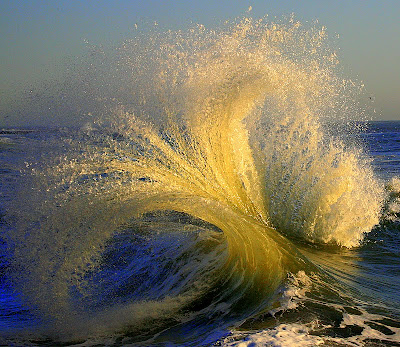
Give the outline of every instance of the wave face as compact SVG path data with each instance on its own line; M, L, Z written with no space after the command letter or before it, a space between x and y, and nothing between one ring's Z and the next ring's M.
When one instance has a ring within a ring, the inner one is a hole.
M288 239L350 247L356 246L379 221L383 192L363 152L333 134L328 124L348 120L354 110L354 84L339 77L336 56L329 46L325 28L304 26L290 18L277 23L261 20L243 19L217 31L198 26L185 32L151 33L131 40L91 61L90 67L71 73L70 79L90 81L83 86L77 82L68 84L79 90L65 90L66 99L91 116L93 121L78 131L60 131L58 140L45 140L44 160L27 170L15 213L18 231L8 236L13 248L13 268L18 270L14 280L29 305L40 312L41 334L57 339L83 339L120 334L130 341L166 342L206 344L213 331L221 332L255 314L272 307L288 274L316 269Z

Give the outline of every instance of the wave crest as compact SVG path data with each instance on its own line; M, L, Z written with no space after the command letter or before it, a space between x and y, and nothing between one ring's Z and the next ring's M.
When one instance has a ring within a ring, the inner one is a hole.
M223 303L230 305L230 313L244 310L249 314L266 305L270 297L289 272L296 272L307 263L295 248L281 233L316 242L355 246L378 221L382 193L364 154L327 133L324 123L335 118L345 109L343 91L349 84L336 76L336 56L328 47L324 28L304 28L292 18L286 23L272 24L262 20L245 19L220 31L210 31L200 26L186 32L160 34L127 42L100 65L112 69L105 87L104 78L91 80L100 82L87 105L104 101L104 93L117 86L114 97L108 96L105 108L96 108L95 127L86 128L66 139L61 149L62 154L49 159L50 165L33 169L28 194L21 198L19 233L10 236L16 246L16 259L27 275L19 281L27 296L51 316L74 323L76 315L87 316L81 297L87 296L88 274L98 270L107 242L126 225L150 212L172 210L198 218L222 230L227 251L218 262L215 283L222 284L223 291L206 303L214 308ZM127 88L118 84L122 72ZM177 284L180 280L172 273L170 281ZM190 257L191 266L199 265ZM205 280L203 275L193 281Z

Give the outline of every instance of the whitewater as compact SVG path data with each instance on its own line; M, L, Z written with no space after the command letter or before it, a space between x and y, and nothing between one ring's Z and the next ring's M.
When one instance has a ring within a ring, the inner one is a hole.
M114 48L93 50L76 65L68 67L62 79L36 87L35 96L21 100L18 111L52 118L48 110L76 120L77 127L3 129L0 136L1 169L1 297L0 330L1 342L10 345L56 345L231 346L266 345L287 346L400 344L400 302L398 293L398 181L395 160L379 161L386 150L397 156L393 143L382 142L380 134L397 134L397 127L366 122L367 110L362 104L363 85L345 78L326 28L316 23L299 23L293 16L280 20L243 18L211 31L200 24L186 31L144 32ZM389 267L378 267L380 254L391 267L394 277L385 277Z

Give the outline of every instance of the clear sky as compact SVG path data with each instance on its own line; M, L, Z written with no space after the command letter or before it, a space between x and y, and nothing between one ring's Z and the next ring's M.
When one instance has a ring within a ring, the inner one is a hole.
M44 0L0 0L0 112L11 96L23 86L51 75L66 58L84 54L88 42L95 45L121 41L134 35L135 23L156 21L161 27L174 30L187 28L194 23L199 23L211 28L231 19L244 16L248 8L252 6L251 17L262 17L267 14L272 18L294 13L297 19L303 22L317 20L328 29L329 34L338 38L339 57L348 77L363 81L369 93L375 97L376 119L400 119L400 0L304 0L300 1L284 0L196 0L169 0L108 0L66 1ZM0 113L0 126L6 123L4 116Z

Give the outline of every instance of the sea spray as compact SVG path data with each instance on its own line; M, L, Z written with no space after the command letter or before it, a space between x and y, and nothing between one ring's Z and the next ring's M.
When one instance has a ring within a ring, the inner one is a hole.
M266 137L266 169L267 195L269 199L268 207L273 225L278 229L295 237L318 243L334 243L348 247L357 246L364 237L364 233L368 233L374 225L378 224L382 200L382 185L376 179L369 160L363 157L359 150L346 148L345 144L337 140L324 139L321 127L315 120L304 117L299 125L297 119L276 123L273 128Z
M30 305L39 309L55 338L93 335L115 331L134 331L138 339L145 339L173 326L206 324L203 333L212 329L209 324L229 326L268 307L276 290L290 272L314 268L283 235L313 242L355 247L379 220L382 193L364 154L325 131L329 121L347 120L352 101L343 94L353 85L337 76L337 57L330 48L325 28L316 26L304 27L292 17L276 24L263 20L244 19L215 31L198 26L185 32L154 33L127 41L119 48L101 52L101 59L90 61L90 68L80 68L72 90L65 90L65 100L94 120L92 126L60 134L65 142L56 149L48 145L44 160L32 168L28 165L26 180L16 204L17 232L8 235L14 250L15 281ZM125 233L138 236L124 239L147 255L144 267L136 257L126 263L131 291L117 291L121 283L109 283L103 265L110 254L122 255L115 238ZM170 255L167 244L177 242L170 240L162 247L155 247L161 235L181 225L182 231L197 225L187 216L207 225L195 230L193 238L182 237L186 251ZM161 267L172 271L161 278L148 270L157 259L163 259ZM159 281L157 295L147 295L137 289L140 278L151 289ZM160 221L159 216L166 212L182 214L184 222ZM208 239L211 246L199 251L198 239ZM150 213L155 213L143 232L143 218ZM182 267L165 266L168 257Z

